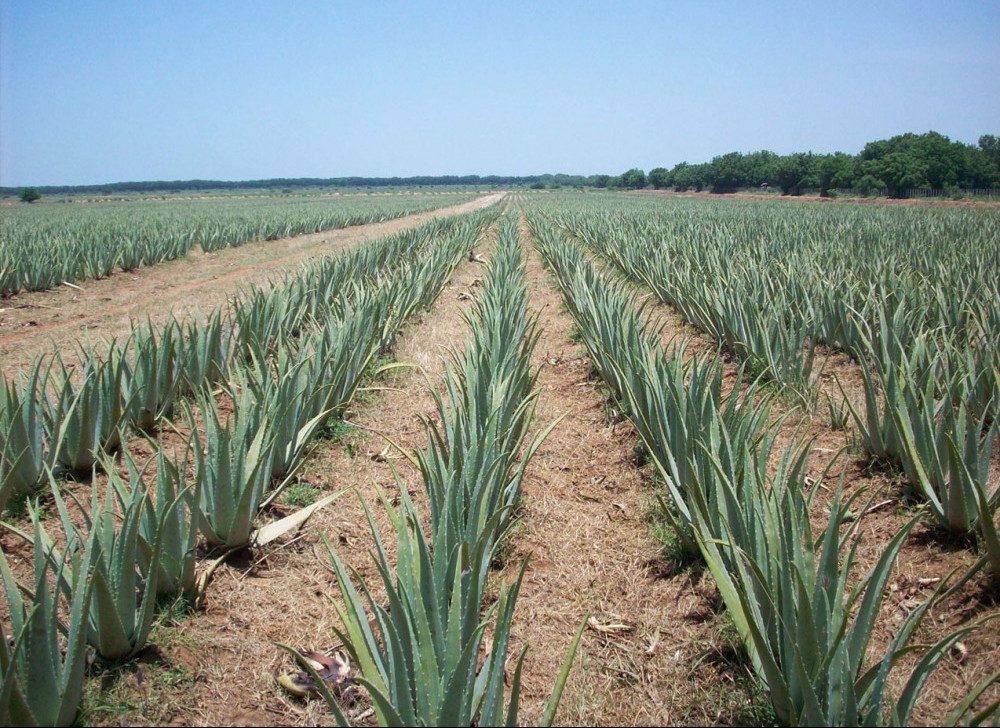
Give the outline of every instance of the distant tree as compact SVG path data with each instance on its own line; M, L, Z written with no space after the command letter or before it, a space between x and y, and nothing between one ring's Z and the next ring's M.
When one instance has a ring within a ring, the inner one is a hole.
M869 192L873 190L886 188L887 184L881 179L875 177L871 174L866 173L857 180L855 184L856 187L866 192Z
M991 187L1000 185L1000 137L993 135L982 135L978 141L978 157L980 161L976 165L984 171L985 179L980 181L976 186Z
M827 196L832 189L850 188L855 186L854 165L855 167L854 157L844 153L838 152L834 154L822 156L817 165L817 173L821 196Z
M685 162L681 162L673 167L670 172L671 181L675 190L683 192L693 187L694 177L690 172L691 165Z
M970 145L965 146L966 161L965 166L966 171L965 178L959 181L959 186L973 188L992 188L1000 185L1000 152L994 160L988 150L982 147L983 136L978 147Z
M592 179L592 183L595 188L605 188L609 186L610 176L605 174L597 174Z
M775 153L765 150L761 150L743 156L741 163L743 177L743 186L758 188L764 183L773 184L776 171L781 158Z
M709 164L692 165L687 163L680 163L671 170L671 175L674 188L678 191L685 191L691 189L701 191L706 183L709 172Z
M621 175L621 187L628 189L637 189L644 188L647 182L645 172L637 168L632 168Z
M546 189L546 183L539 181L530 184L530 189L539 190Z
M21 190L19 197L21 201L29 204L40 199L42 197L36 187L26 187Z
M717 193L732 192L738 189L749 185L749 179L743 155L737 151L713 158L710 165L707 182L711 185L712 191Z
M982 135L978 141L978 146L981 151L990 158L994 164L1000 167L1000 138L995 135Z
M775 174L774 179L784 195L800 195L803 187L808 186L809 178L812 171L812 154L797 153L780 158Z
M927 163L912 153L900 150L889 153L881 160L878 169L878 176L885 181L891 197L902 197L908 189L918 188L930 186L928 178Z
M670 171L665 168L659 167L651 170L648 175L648 182L652 185L654 189L663 189L669 187L671 184L671 178Z

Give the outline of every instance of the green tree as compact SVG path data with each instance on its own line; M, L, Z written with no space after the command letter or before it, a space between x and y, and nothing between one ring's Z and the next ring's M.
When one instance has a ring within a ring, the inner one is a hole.
M781 159L777 154L766 150L761 150L743 156L741 163L744 177L744 185L748 187L759 187L764 183L773 184L776 172Z
M889 153L882 159L878 169L878 176L886 182L891 197L902 197L906 190L928 186L927 164L914 154L899 150Z
M680 163L672 169L671 174L675 190L680 191L685 191L691 189L701 191L705 185L710 165L706 164L693 165L686 163Z
M876 177L869 173L866 173L857 180L856 185L857 187L866 192L887 187L887 185L883 180Z
M21 189L20 196L19 195L21 201L27 203L31 203L41 198L39 191L34 187L26 187Z
M829 155L826 155L819 160L817 167L817 173L821 196L828 196L831 189L838 189L851 188L855 186L855 176L854 172L855 160L853 156L840 152Z
M735 191L741 187L749 186L749 177L743 155L738 152L732 152L727 154L713 158L709 168L708 180L713 192L719 193Z
M621 187L628 189L637 189L644 188L647 182L645 172L637 168L632 168L621 175Z
M652 185L654 189L665 189L671 185L671 176L670 171L665 168L659 167L651 170L648 175L648 182Z
M1000 137L993 135L983 135L978 139L977 160L976 166L983 170L983 178L976 186L991 187L1000 185Z
M989 157L994 164L1000 167L1000 138L995 135L982 135L977 142L980 150Z
M965 167L966 173L965 178L959 181L959 186L974 188L992 188L1000 185L1000 165L990 158L989 154L980 147L969 145L965 147L966 159Z
M777 166L774 179L784 195L800 195L802 188L809 184L809 178L812 171L812 154L795 153L781 158Z

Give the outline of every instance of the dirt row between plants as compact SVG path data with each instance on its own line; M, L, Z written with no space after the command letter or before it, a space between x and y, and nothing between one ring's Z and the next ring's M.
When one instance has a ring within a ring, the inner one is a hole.
M525 720L538 720L576 628L588 612L594 620L584 636L558 718L559 723L639 724L739 722L743 705L726 697L733 678L715 658L725 646L717 616L704 607L706 597L686 574L667 577L660 572L659 545L649 531L647 493L633 456L634 438L627 424L608 422L604 397L582 349L570 340L572 323L534 250L527 246L529 309L538 313L541 335L533 357L540 370L540 396L533 429L537 432L562 415L566 415L533 459L524 486L524 507L503 578L509 580L523 557L531 556L517 609L511 656L527 643L522 712ZM355 491L366 499L383 534L388 534L388 519L376 501L377 485L394 501L399 496L392 469L397 469L419 510L425 512L426 501L418 473L374 432L383 433L409 451L426 445L420 416L437 419L429 385L440 386L446 347L462 347L469 333L465 318L485 267L464 261L431 309L401 335L394 357L416 368L399 370L354 405L344 419L360 427L319 444L302 471L301 481L322 493L353 489L315 516L299 536L222 567L209 589L205 609L156 628L151 648L132 667L93 683L86 720L105 724L242 725L314 725L331 719L321 701L299 702L275 686L275 676L292 668L290 662L272 643L285 642L302 649L330 650L338 646L333 630L338 621L328 599L340 597L321 538L328 538L345 561L373 584L378 579L367 554L373 543ZM489 240L479 249L488 256Z
M887 543L917 514L916 505L904 495L905 482L902 476L871 465L854 445L852 427L840 431L831 426L824 398L828 394L839 405L845 400L837 381L862 413L864 401L859 366L844 354L823 350L818 357L817 367L824 367L816 386L821 394L815 412L807 412L796 395L772 389L771 423L781 422L770 462L773 473L786 447L795 442L813 442L807 470L810 479L818 479L836 458L812 511L812 525L817 538L826 524L833 496L842 475L845 498L862 489L866 495L858 503L874 509L863 518L862 539L852 585L876 563ZM869 653L873 661L881 658L905 617L930 594L942 579L956 580L973 566L979 556L973 543L949 541L937 532L932 516L927 514L913 529L898 555ZM940 723L970 689L991 674L1000 662L1000 619L994 620L963 641L967 652L955 655L940 666L922 695L911 721L915 725ZM919 643L932 643L958 627L998 613L996 593L991 593L987 575L982 572L932 613L916 636ZM715 356L718 352L714 340L691 325L669 306L659 304L647 308L649 316L657 322L663 344L672 352L680 341L686 341L685 358L701 353ZM906 657L889 682L897 696L918 656ZM737 385L738 363L724 355L724 395ZM987 691L979 705L1000 699L1000 682ZM612 277L616 271L593 253L590 259ZM635 286L640 295L648 297L648 289ZM991 483L998 475L995 457ZM714 593L714 584L702 590Z
M162 615L148 646L132 663L89 679L82 724L123 725L317 725L333 720L320 699L304 703L288 695L276 685L276 676L293 668L290 660L274 643L286 643L303 650L330 651L338 646L333 627L340 626L330 600L340 595L323 540L328 538L348 565L357 569L379 593L378 576L368 555L373 543L359 495L367 501L393 555L394 545L387 517L377 499L377 486L390 498L399 498L392 468L398 469L419 508L423 506L423 489L415 470L372 431L383 432L409 451L425 444L419 415L432 416L435 407L427 382L440 383L445 347L462 345L468 332L463 314L469 309L484 270L482 263L463 261L430 309L410 322L397 341L394 357L409 366L365 387L345 414L345 420L361 427L339 427L327 438L317 440L296 482L279 498L273 517L279 517L329 493L345 491L337 500L315 514L302 530L264 548L234 556L220 567L209 585L203 610ZM0 535L6 553L15 554L22 567L30 561L30 552L14 537ZM142 463L152 450L138 439L129 444ZM478 252L488 251L496 233L496 225L479 241ZM67 484L66 489L85 499L90 486ZM167 452L181 440L169 435ZM202 558L197 568L204 569L209 562Z
M539 315L540 337L533 359L540 368L536 429L566 415L537 452L526 474L520 528L514 537L515 552L507 567L509 579L523 558L531 556L515 614L512 655L527 644L522 700L529 716L540 714L562 665L573 631L589 613L590 617L557 717L558 724L610 725L737 724L748 718L742 691L732 690L736 677L723 667L721 657L726 648L723 623L713 611L697 575L664 571L660 544L651 532L652 493L647 472L635 464L636 437L629 423L609 418L606 398L583 346L572 342L573 320L562 305L562 297L533 246L528 230L522 225L522 239L528 252L529 309Z
M306 261L352 245L408 230L428 221L481 209L502 198L502 193L485 196L457 205L371 224L247 244L210 253L195 250L181 258L100 279L81 282L78 288L63 286L46 291L23 293L0 301L0 367L9 376L38 354L56 349L71 350L79 340L100 340L127 334L133 321L166 321L171 315L181 320L199 312L206 313L225 302L241 285L269 286L272 279Z

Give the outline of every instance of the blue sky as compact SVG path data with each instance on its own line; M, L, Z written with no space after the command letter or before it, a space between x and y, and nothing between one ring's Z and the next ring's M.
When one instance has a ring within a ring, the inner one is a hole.
M217 179L351 175L593 173L705 160L730 150L857 151L869 140L907 131L936 130L969 143L1000 128L1000 2L591 2L184 2L0 0L0 185L98 183L105 181L202 178Z

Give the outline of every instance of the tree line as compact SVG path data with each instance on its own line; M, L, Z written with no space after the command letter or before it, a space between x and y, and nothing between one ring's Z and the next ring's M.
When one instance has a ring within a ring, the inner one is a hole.
M858 155L839 152L830 154L798 153L781 155L765 150L748 153L732 152L715 157L709 162L696 164L681 162L672 168L658 167L647 173L637 167L618 175L601 174L585 175L550 174L521 176L491 175L384 177L284 178L242 181L202 180L123 182L93 185L40 186L29 188L34 199L39 195L153 193L218 190L292 190L306 188L366 188L447 186L526 187L537 189L569 187L582 188L637 189L646 188L724 192L766 186L780 189L784 194L799 194L806 189L818 189L823 196L836 189L885 190L892 196L902 196L912 189L956 190L1000 188L1000 137L983 134L975 145L954 141L935 131L922 134L908 133L868 143ZM11 196L24 193L22 188L0 186L0 195Z
M746 154L734 152L714 157L710 162L698 164L683 162L670 169L661 167L651 170L644 180L639 179L640 170L631 170L607 186L670 188L680 191L689 190L723 192L764 186L778 188L785 194L798 195L805 189L818 189L823 196L836 189L886 190L890 196L902 196L912 189L956 190L1000 188L1000 137L983 134L975 145L950 140L947 136L932 131L924 134L908 133L870 142L856 155L839 152L830 154L798 153L780 155L764 150Z
M366 188L456 186L494 186L498 187L525 186L540 183L544 186L574 186L586 184L588 177L579 175L545 174L528 176L474 175L454 175L391 177L278 178L240 181L206 180L148 181L117 182L92 185L39 185L31 188L11 187L0 187L0 196L12 196L20 194L23 189L32 189L43 195L69 195L76 194L109 195L129 193L160 193L196 191L245 190L292 190L306 188Z

